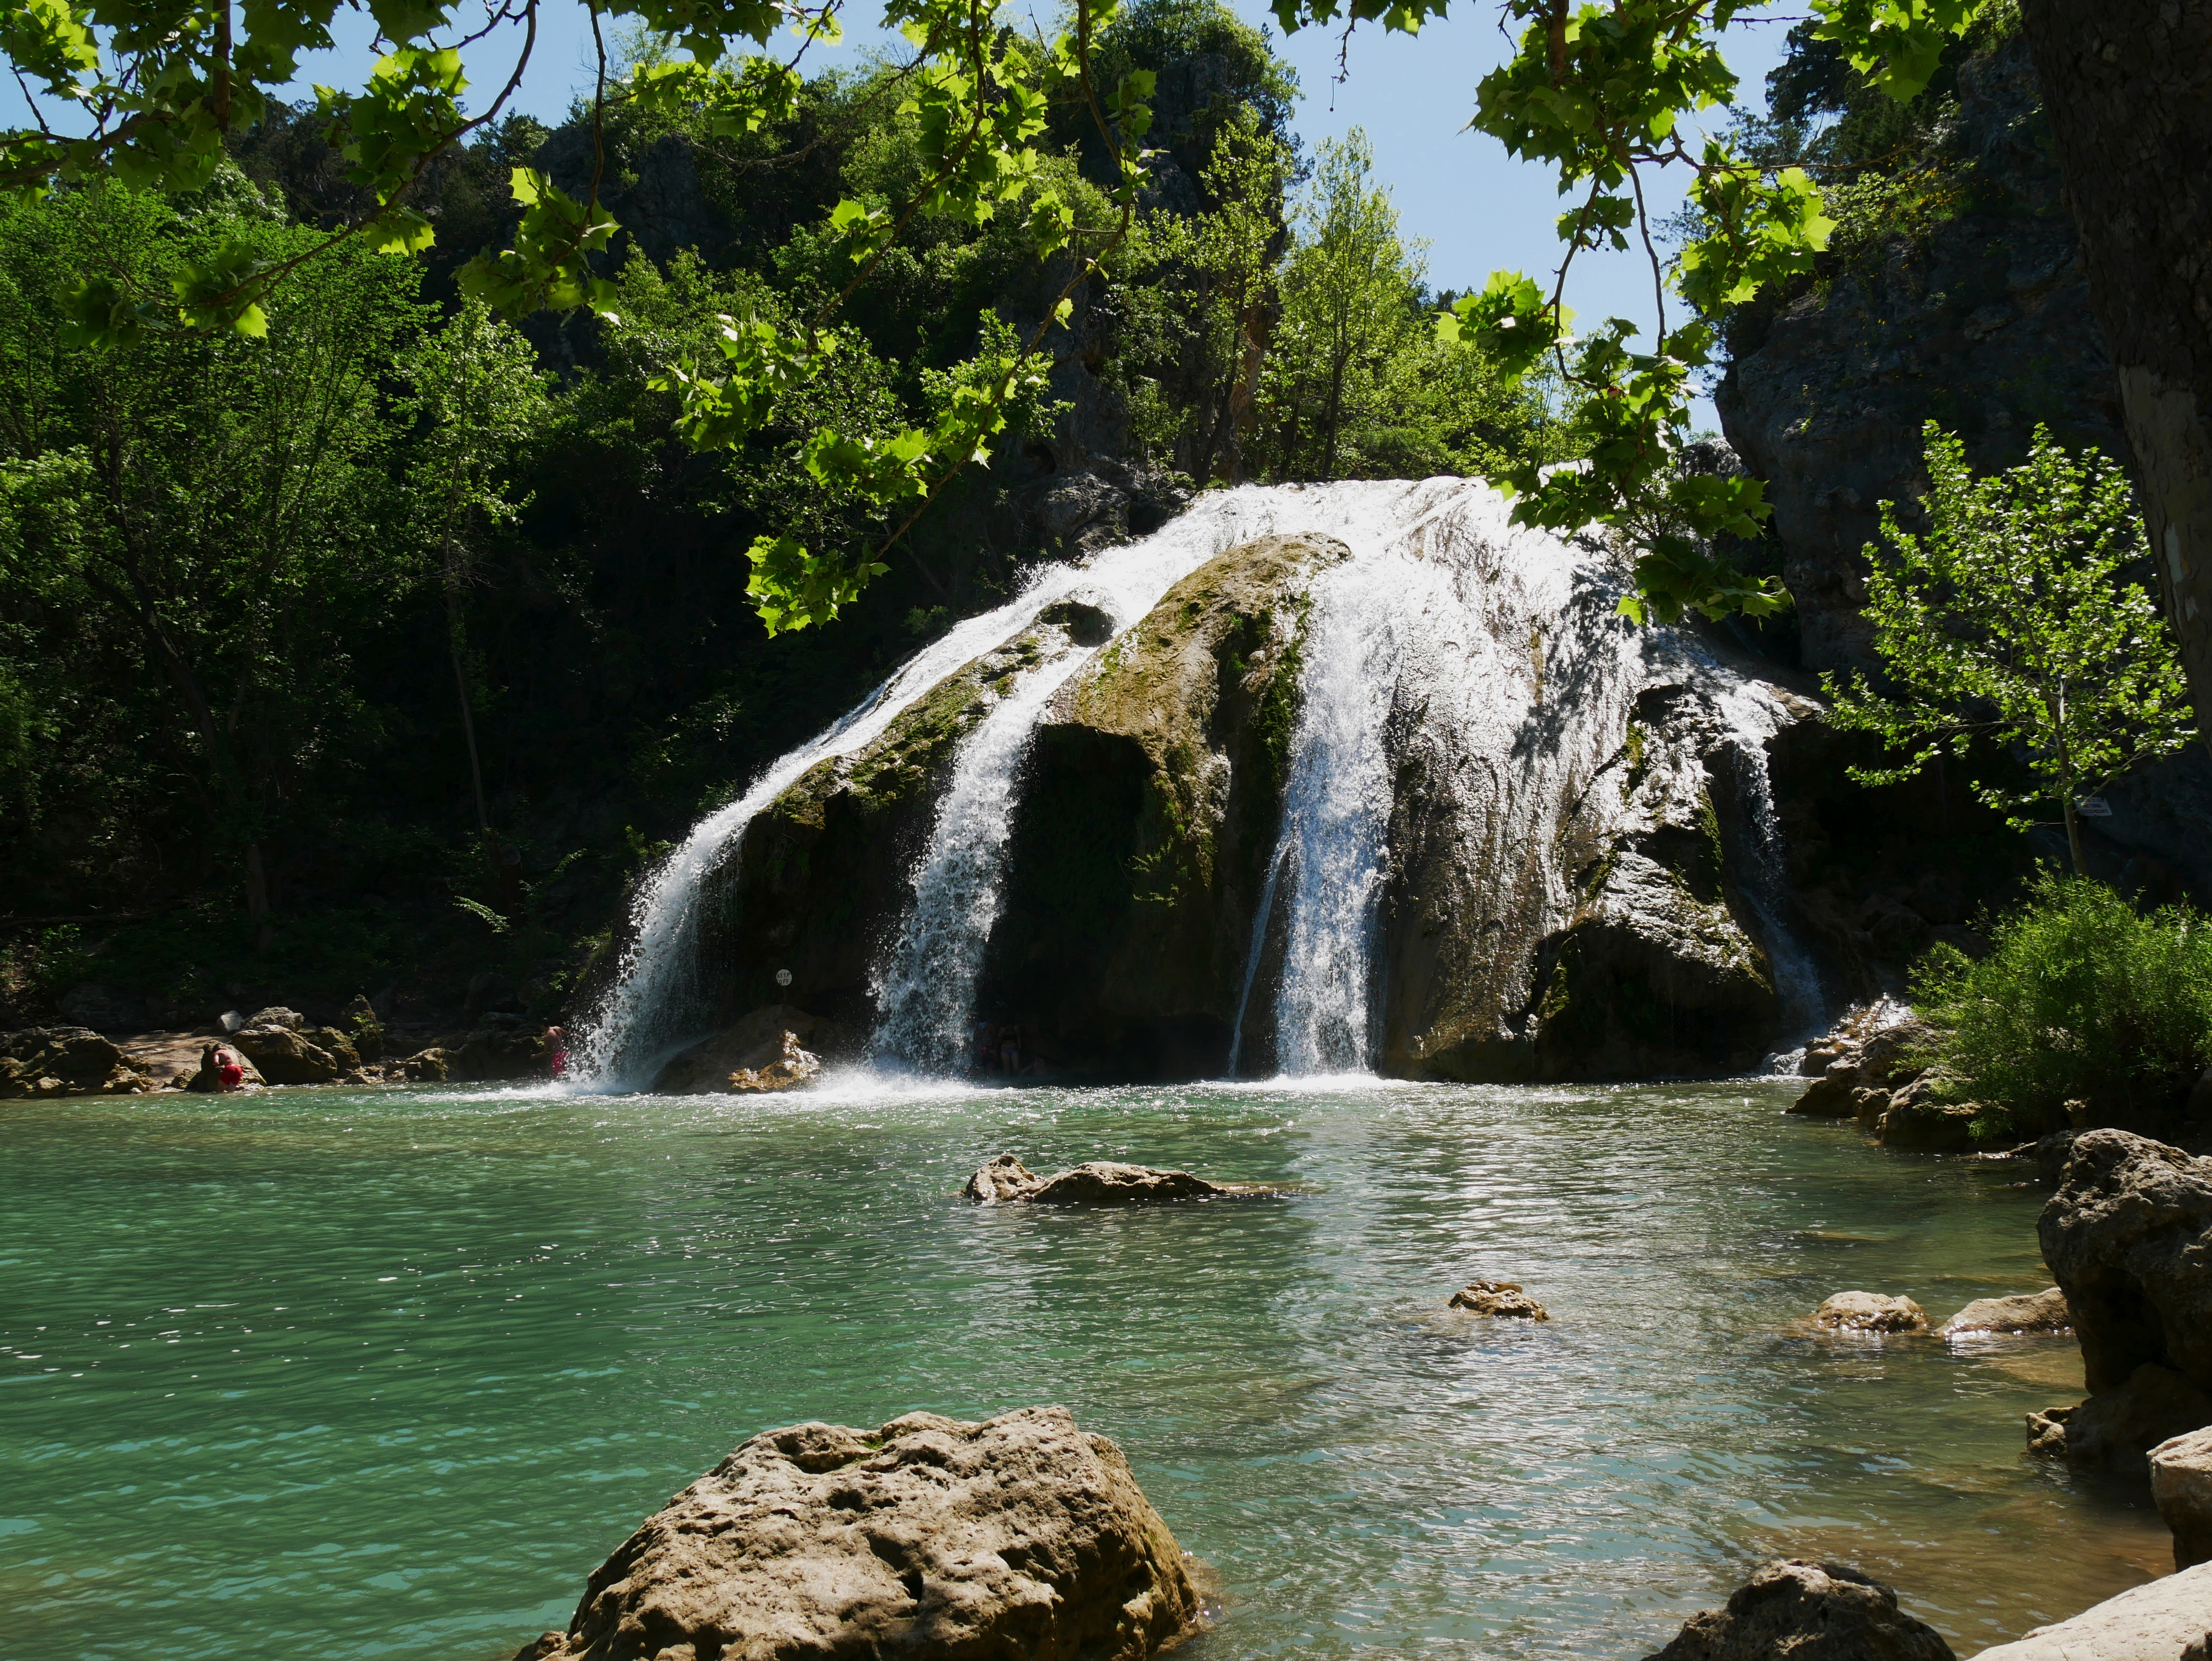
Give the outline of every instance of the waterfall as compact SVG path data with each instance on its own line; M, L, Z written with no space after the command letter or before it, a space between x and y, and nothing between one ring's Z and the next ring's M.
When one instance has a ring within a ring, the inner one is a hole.
M1748 836L1747 869L1738 886L1761 924L1777 995L1792 1033L1810 1033L1826 1026L1826 995L1817 967L1788 923L1786 846L1774 809L1765 733L1754 727L1737 740L1739 797Z
M1175 582L1230 546L1278 531L1335 532L1369 523L1422 487L1390 484L1249 487L1211 493L1158 533L1097 555L1087 563L1054 563L1033 572L1018 597L994 610L966 620L919 653L836 723L769 766L738 800L702 818L640 886L631 908L628 942L611 987L584 1019L571 1073L586 1089L641 1088L665 1058L701 1035L708 1007L700 966L700 911L708 881L739 850L746 828L802 775L824 759L848 757L865 748L946 676L1024 631L1048 605L1077 594L1106 610L1118 630L1140 618ZM998 736L1018 757L1041 702L1025 723L1011 715ZM959 825L939 824L946 837L959 835Z
M1302 1075L1367 1071L1374 1062L1374 1039L1370 1007L1373 941L1387 858L1385 838L1391 806L1390 767L1382 739L1397 680L1401 624L1396 584L1358 561L1332 573L1316 602L1306 648L1277 866L1291 882L1283 967L1276 999L1277 1071Z
M878 1016L872 1047L878 1056L933 1074L964 1071L976 979L1003 892L1006 844L1011 830L1021 767L1038 720L1054 695L1093 654L1073 648L1045 666L1031 670L960 745L925 854L913 873L914 900L873 988Z

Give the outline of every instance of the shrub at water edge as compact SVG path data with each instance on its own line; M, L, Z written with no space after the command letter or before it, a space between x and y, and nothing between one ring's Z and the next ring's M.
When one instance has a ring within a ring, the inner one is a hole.
M1988 1104L1977 1136L2039 1133L2069 1122L2098 1124L2177 1113L2212 1058L2212 920L2179 905L2141 915L2124 899L2096 882L2045 874L2037 884L2029 904L1995 923L1990 953L1977 963L1950 946L1935 946L1913 969L1916 1010L1942 1034L1942 1062L1957 1097Z

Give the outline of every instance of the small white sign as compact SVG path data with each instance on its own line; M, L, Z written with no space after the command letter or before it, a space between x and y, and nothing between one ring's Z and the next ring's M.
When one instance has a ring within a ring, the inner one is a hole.
M2105 800L2100 795L2091 795L2081 800L2077 805L2077 813L2082 817L2101 818L2111 817L2112 811Z

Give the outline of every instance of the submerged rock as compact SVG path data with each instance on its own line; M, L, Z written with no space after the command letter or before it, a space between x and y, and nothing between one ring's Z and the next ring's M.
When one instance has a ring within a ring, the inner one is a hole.
M951 1661L1018 1656L1040 1661L1143 1661L1191 1632L1200 1621L1199 1600L1172 1533L1140 1491L1121 1451L1107 1439L1081 1432L1064 1407L1022 1409L977 1424L916 1412L870 1432L813 1422L751 1438L641 1526L592 1576L568 1629L526 1646L520 1657L623 1661L714 1655L760 1661L829 1661L830 1658Z
M94 1094L113 1095L143 1093L158 1087L155 1081L134 1065L118 1047L87 1026L58 1026L27 1029L0 1034L0 1100Z
M2106 1469L2133 1476L2143 1475L2149 1449L2212 1422L2212 1397L2171 1368L2145 1363L2120 1385L2098 1392L2076 1406L2056 1408L2026 1415L2028 1451L2042 1457L2063 1456L2069 1463Z
M2063 1291L2055 1286L2041 1293L1978 1299L1961 1308L1938 1329L1939 1335L1948 1339L1978 1335L2055 1333L2071 1330L2072 1318Z
M1812 1318L1814 1328L1831 1331L1880 1334L1919 1333L1928 1330L1929 1323L1924 1310L1911 1299L1853 1290L1834 1294L1825 1299Z
M2212 1564L2204 1564L2121 1593L2067 1620L2034 1629L2021 1639L1978 1652L1978 1661L2203 1661L2212 1627Z
M1043 1178L1029 1171L1017 1156L1002 1153L975 1171L963 1189L963 1197L978 1204L1024 1203L1080 1205L1127 1205L1198 1199L1274 1196L1281 1191L1263 1184L1215 1183L1182 1171L1164 1170L1114 1161L1090 1161Z
M776 1003L752 1011L728 1028L680 1052L662 1067L649 1086L653 1093L668 1095L719 1093L736 1090L781 1089L816 1075L823 1060L839 1060L859 1052L862 1037L851 1029L788 1004ZM742 1086L733 1083L733 1074L742 1072L755 1075L775 1074L781 1081L756 1081ZM793 1052L810 1057L811 1065L795 1061Z
M2070 1309L2083 1354L2087 1386L2093 1395L2119 1387L2146 1365L2172 1370L2199 1390L2212 1390L2212 1162L2130 1133L2097 1129L2072 1138L2061 1186L2039 1214L2038 1232L2045 1258Z
M1841 1563L1784 1559L1768 1563L1730 1596L1724 1608L1693 1615L1674 1640L1645 1661L1953 1661L1954 1652L1936 1629L1899 1610L1895 1591Z
M2200 1429L2167 1439L2149 1450L2148 1463L2154 1500L2172 1534L2175 1564L2179 1571L2212 1561L2212 1429Z
M963 1197L977 1204L1025 1203L1114 1206L1265 1194L1273 1190L1249 1184L1218 1185L1184 1171L1157 1169L1114 1161L1090 1161L1043 1179L1030 1172L1015 1155L1001 1154L978 1169L963 1189Z
M1548 1312L1516 1283L1477 1280L1452 1295L1448 1306L1483 1317L1519 1318L1539 1322L1549 1321Z

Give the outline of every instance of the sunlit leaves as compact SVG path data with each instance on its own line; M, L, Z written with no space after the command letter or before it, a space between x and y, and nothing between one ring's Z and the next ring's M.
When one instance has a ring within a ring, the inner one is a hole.
M1982 9L1986 0L1814 0L1814 37L1838 44L1850 64L1878 88L1901 102L1918 94L1934 74L1947 41L1965 33Z
M514 319L538 309L571 310L586 307L604 312L611 305L612 284L593 274L587 256L605 249L619 227L605 209L577 201L536 169L517 167L511 171L511 191L524 210L512 249L477 256L461 270L459 281L464 295L484 302L504 317Z
M2023 760L2039 783L2023 790L1996 779L1975 782L1979 799L2026 829L2038 804L2090 792L2138 761L2180 749L2194 732L2183 671L2154 597L2121 575L2148 552L2124 471L2093 450L2078 462L2039 426L2026 464L1978 479L1966 463L1963 442L1929 422L1924 429L1930 487L1926 533L1904 531L1893 502L1881 503L1882 547L1869 545L1867 611L1889 684L1877 691L1863 675L1825 677L1837 727L1875 733L1907 757L1892 767L1850 770L1862 782L1887 783L1911 776L1943 751L1964 758L1978 739Z

